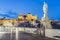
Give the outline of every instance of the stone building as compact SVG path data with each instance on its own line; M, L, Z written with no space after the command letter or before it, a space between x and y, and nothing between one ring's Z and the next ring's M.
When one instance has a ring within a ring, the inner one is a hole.
M21 23L25 21L29 21L33 20L32 23L35 24L33 23L36 19L37 21L37 17L32 15L33 14L29 13L25 15L23 14L18 15L18 18L16 19L6 19L5 17L0 19L0 26L8 22L11 22L13 24L17 22L21 22Z

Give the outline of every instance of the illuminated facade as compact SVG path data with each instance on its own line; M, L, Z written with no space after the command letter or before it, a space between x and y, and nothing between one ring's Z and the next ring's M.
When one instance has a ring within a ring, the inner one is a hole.
M33 20L37 20L37 17L36 16L32 16L32 14L28 13L29 14L25 15L22 14L18 16L18 19L22 20L21 21L25 19L29 21L31 21L33 18Z
M31 16L33 15L29 13L25 15L24 14L20 14L18 17L18 19L4 19L6 18L0 19L0 25L2 25L8 22L14 23L17 22L24 22L26 19L26 21L30 21L33 20L33 21L37 20L37 17L35 16ZM33 22L32 21L32 23L33 23Z

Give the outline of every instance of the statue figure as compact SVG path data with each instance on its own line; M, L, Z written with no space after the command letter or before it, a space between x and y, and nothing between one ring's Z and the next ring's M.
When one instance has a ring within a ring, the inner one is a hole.
M44 2L43 9L44 14L41 20L43 24L45 27L46 28L51 28L51 25L49 20L48 17L47 12L48 14L48 6L46 2Z
M43 12L46 14L48 10L48 6L45 1L43 7Z

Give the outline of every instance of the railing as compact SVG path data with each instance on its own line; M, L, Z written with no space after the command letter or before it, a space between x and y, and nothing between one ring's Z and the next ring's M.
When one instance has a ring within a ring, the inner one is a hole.
M33 32L37 29L36 28L32 28L20 27L5 27L1 26L0 29L1 32L0 33L2 32L6 33L10 33L11 34L10 39L12 39L13 32L15 32L16 35L15 36L16 40L18 40L18 35L20 34L17 34L21 31L27 32L30 33L37 34Z
M16 38L15 36L16 40L18 40L18 35L19 29L16 27L0 27L0 33L10 33L11 37L10 35L10 39L7 40L12 40L12 37L14 31L16 34Z
M36 34L36 32L35 32L37 30L37 28L26 28L26 27L3 27L3 26L0 26L0 38L5 35L3 34L10 33L10 38L7 38L9 40L13 39L13 33L15 33L15 39L18 40L18 36L19 34L18 34L20 31L24 31L25 32ZM60 34L60 32L59 31L60 31L60 29L59 30L58 29L45 29L45 33L46 33L45 36L53 38L53 36L60 36L59 34ZM41 32L42 33L42 31ZM58 33L56 34L56 33ZM7 37L5 36L5 37ZM39 32L40 33L40 32ZM1 39L0 40L1 40Z

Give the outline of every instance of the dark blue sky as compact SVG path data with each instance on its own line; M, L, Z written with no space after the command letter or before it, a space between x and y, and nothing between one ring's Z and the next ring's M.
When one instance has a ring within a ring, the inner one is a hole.
M44 0L0 0L0 18L5 17L9 18L13 18L13 19L18 17L19 14L24 13L22 14L32 13L32 15L37 15L38 16L38 20L39 18L40 20L43 15L43 9L42 11ZM48 5L48 13L49 19L51 19L60 20L60 0L46 0L46 1Z

